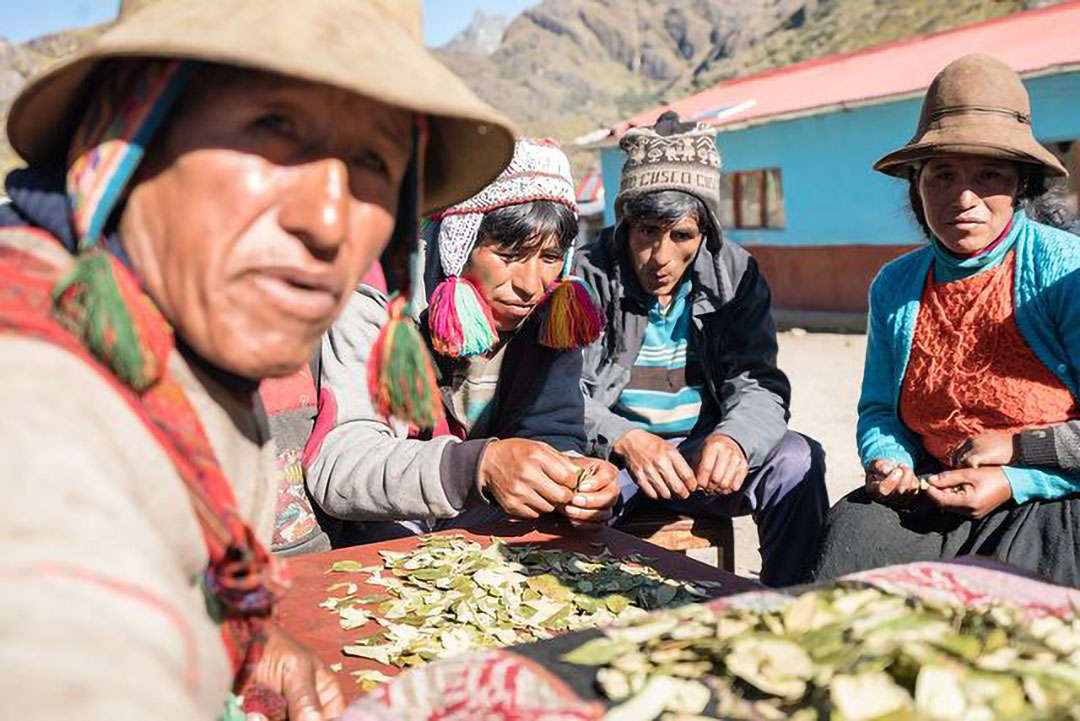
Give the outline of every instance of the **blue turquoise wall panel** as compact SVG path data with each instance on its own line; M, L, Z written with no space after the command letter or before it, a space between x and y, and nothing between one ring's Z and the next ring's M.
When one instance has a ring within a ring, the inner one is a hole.
M915 130L921 99L915 98L754 126L722 133L717 137L726 171L779 167L782 172L786 225L783 229L729 230L727 236L746 245L808 246L842 244L902 245L923 240L907 208L906 183L871 171L874 160L907 142ZM1035 134L1044 142L1080 139L1080 72L1035 77L1026 83L1032 96ZM602 151L602 165L607 201L605 220L613 222L613 201L617 190L622 157L616 147Z

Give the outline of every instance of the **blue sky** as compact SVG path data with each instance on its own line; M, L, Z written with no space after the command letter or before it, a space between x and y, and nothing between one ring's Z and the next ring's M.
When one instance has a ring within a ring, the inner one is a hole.
M99 24L115 17L120 0L0 0L0 36L14 42L19 42L44 34L71 27ZM537 4L539 0L423 0L425 19L425 41L431 45L442 45L455 33L467 25L474 11L478 8L490 14L514 15L526 8Z
M444 44L457 32L468 24L475 10L480 9L489 14L500 14L512 17L525 9L538 4L540 0L424 0L425 41L430 45L437 46Z

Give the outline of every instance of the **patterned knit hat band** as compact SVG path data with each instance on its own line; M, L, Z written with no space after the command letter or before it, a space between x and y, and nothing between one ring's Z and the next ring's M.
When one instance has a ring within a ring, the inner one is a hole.
M617 215L621 215L622 204L627 197L641 193L675 190L685 192L702 200L713 214L718 217L720 205L721 158L716 144L716 130L701 123L691 130L671 135L660 135L652 128L635 128L627 132L620 141L620 147L626 156L621 178L620 188L615 203Z
M485 214L500 208L538 201L556 202L569 206L576 214L575 190L567 157L558 147L549 141L521 139L517 141L512 161L498 178L476 195L457 205L451 207L439 214L438 239L441 266L446 277L460 276L478 239L479 229Z

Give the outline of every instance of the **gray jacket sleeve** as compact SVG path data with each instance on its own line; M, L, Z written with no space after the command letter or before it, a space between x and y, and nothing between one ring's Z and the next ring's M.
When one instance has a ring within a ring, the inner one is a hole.
M371 348L387 318L385 298L376 291L363 286L354 292L344 312L322 339L319 416L305 456L306 481L313 498L329 516L350 521L451 518L480 497L476 491L479 465L487 440L462 441L449 435L427 440L409 439L407 425L380 417L371 404L367 384L367 367Z
M615 413L604 403L597 400L598 384L597 372L602 358L604 336L584 350L581 383L585 406L584 410L585 430L587 441L587 451L590 455L607 460L611 458L614 444L627 432L636 427L631 421Z
M771 316L771 297L768 286L752 260L741 280L728 312L728 331L722 344L720 362L724 377L718 388L722 419L714 432L731 437L741 446L752 469L759 467L786 432L790 394L789 381L777 365L778 350L775 325Z
M1043 429L1030 430L1019 433L1016 446L1018 462L1025 465L1051 467L1069 471L1080 471L1080 421L1072 421Z

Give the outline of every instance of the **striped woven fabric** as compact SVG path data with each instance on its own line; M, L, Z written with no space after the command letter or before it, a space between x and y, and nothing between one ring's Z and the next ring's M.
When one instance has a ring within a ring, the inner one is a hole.
M670 304L665 308L657 301L649 311L649 324L646 330L642 347L635 361L630 380L613 410L648 431L662 437L686 436L696 423L702 404L703 377L698 360L690 345L691 305L689 301L690 282L685 280L679 287Z

